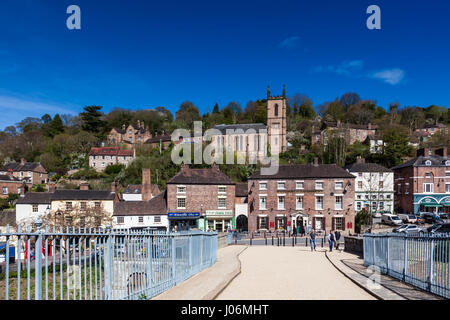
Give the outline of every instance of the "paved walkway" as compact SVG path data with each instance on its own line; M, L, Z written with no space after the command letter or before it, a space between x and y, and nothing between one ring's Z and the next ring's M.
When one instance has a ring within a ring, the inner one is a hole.
M218 295L217 299L238 300L257 300L261 299L278 300L315 300L319 299L340 300L375 300L375 298L343 275L329 262L321 248L314 252L304 247L287 247L253 246L248 248L238 257L241 261L241 272L226 288L223 292ZM330 254L340 255L340 251L335 251Z
M218 250L218 258L216 263L212 266L202 271L174 287L159 295L151 299L154 300L212 300L239 274L241 265L238 255L248 247L239 245L237 246L229 246Z

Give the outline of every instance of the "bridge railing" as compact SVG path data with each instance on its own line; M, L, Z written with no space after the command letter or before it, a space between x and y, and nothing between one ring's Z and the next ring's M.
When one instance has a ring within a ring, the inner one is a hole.
M168 233L155 231L113 231L109 229L65 228L41 228L41 223L37 222L33 233L30 226L23 232L19 228L13 233L8 226L5 233L0 233L0 289L0 299L33 300L107 300L130 299L147 299L163 292L215 263L217 259L217 233L192 231Z
M402 281L418 287L426 291L448 298L450 298L450 270L449 266L450 248L450 234L427 234L423 235L415 234L397 234L393 233L383 234L367 234L364 234L364 264L367 266L374 266L382 273L387 274Z

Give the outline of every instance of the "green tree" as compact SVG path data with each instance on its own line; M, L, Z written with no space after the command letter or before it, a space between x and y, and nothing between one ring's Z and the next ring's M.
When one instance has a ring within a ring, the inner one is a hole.
M383 133L383 139L386 144L383 155L383 161L385 166L389 168L401 164L403 161L403 157L410 155L414 149L407 143L409 142L408 135L407 131L403 128L399 126L389 126Z
M80 115L82 122L82 129L88 132L91 132L97 134L102 133L104 129L105 125L104 121L101 119L102 115L100 111L102 107L100 106L87 106L84 108L84 112L80 113Z
M48 135L51 137L53 137L63 132L64 132L64 126L59 114L56 114L49 124L48 131Z
M176 113L176 120L182 128L192 130L194 121L198 121L202 119L201 118L199 110L193 103L189 101L186 101L181 104L179 109Z

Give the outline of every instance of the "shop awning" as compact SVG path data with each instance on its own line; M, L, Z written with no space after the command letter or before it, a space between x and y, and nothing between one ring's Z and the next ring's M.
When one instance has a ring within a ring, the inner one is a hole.
M421 204L425 207L442 207L442 205L438 204Z

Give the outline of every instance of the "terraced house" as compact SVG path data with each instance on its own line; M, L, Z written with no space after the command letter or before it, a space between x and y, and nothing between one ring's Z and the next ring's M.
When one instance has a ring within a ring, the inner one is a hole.
M27 182L34 185L39 184L44 184L48 182L48 174L44 167L38 162L27 162L23 157L19 163L15 162L8 163L3 166L0 170L0 175L9 175L16 178L20 180L27 180Z
M393 168L395 183L395 204L397 212L414 213L423 212L446 213L450 213L450 159L447 153L447 148L438 148L440 149L422 148L417 151L417 157Z
M346 233L354 231L354 222L355 214L354 201L355 193L354 185L355 177L350 173L334 164L319 165L316 157L314 164L306 165L281 165L277 174L273 175L262 175L259 171L248 179L248 202L249 206L248 223L248 232L286 230L302 224L307 231L309 227L321 232L333 230L340 230Z
M122 164L126 166L135 158L135 150L125 150L118 147L92 147L90 151L89 158L89 166L99 172L103 171L108 165Z

